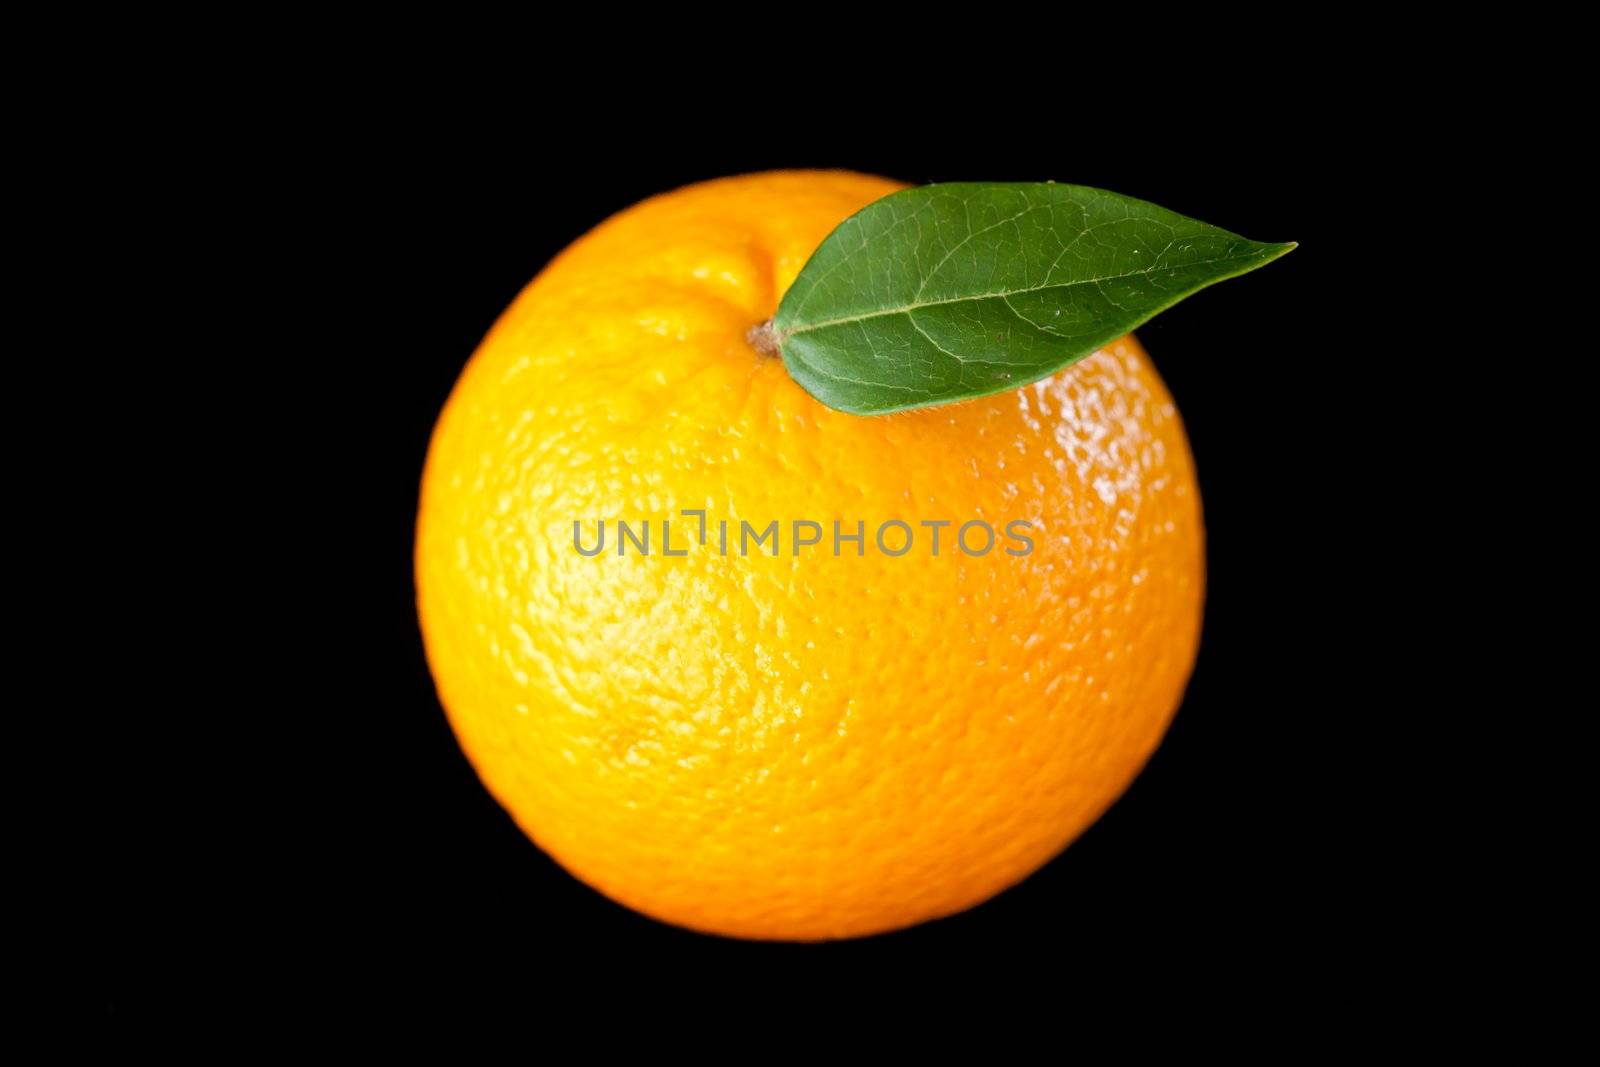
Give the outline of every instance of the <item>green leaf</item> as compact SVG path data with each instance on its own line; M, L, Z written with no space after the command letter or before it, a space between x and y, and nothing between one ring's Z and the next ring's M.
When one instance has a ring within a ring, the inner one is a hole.
M1087 187L1049 183L950 183L907 189L874 202L841 224L817 249L783 299L770 329L791 376L821 403L849 413L878 414L956 401L1013 389L1048 376L1128 332L1199 289L1257 268L1296 246L1254 242L1142 201Z

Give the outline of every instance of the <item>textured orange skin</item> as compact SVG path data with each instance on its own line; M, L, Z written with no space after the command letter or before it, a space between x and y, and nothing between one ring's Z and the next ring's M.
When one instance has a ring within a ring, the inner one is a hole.
M1171 397L1132 336L1035 386L960 404L868 419L824 408L746 341L832 227L897 184L845 172L778 172L708 182L651 199L610 219L564 251L512 304L466 368L438 423L424 474L416 556L420 615L432 672L458 738L487 787L532 839L578 878L645 914L703 931L750 938L811 940L871 934L962 911L1022 879L1066 846L1123 792L1159 742L1183 692L1197 646L1203 593L1202 523L1189 448ZM893 517L910 522L926 546L922 519L1032 520L1033 554L963 556L945 527L939 555L881 556L872 541L877 524ZM650 519L653 555L583 557L573 549L573 524ZM782 555L723 556L714 551L717 519L782 520ZM660 556L660 519L672 519L675 548L697 539L696 507L709 509L712 544L681 559ZM867 522L867 555L831 555L832 519ZM793 557L787 524L798 517L823 523L824 544Z

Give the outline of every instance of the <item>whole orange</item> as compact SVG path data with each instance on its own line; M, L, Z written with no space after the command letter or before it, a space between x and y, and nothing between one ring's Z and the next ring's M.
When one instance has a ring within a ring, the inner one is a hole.
M563 251L511 305L467 366L436 427L423 479L416 554L420 618L436 686L461 744L490 791L538 845L584 882L641 912L695 929L738 937L811 940L871 934L951 914L987 899L1046 863L1120 795L1156 747L1182 695L1197 645L1204 587L1201 511L1186 436L1167 390L1131 335L1050 378L1007 394L890 416L860 417L824 408L747 341L833 226L898 184L848 172L777 172L707 182L650 199L610 219ZM744 521L759 535L776 519L779 542L738 543ZM583 554L620 519L635 536Z

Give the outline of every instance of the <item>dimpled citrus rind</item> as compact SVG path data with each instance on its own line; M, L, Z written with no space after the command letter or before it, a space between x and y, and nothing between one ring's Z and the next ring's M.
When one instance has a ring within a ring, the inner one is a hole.
M1023 878L1059 852L1121 794L1157 745L1182 695L1197 647L1203 589L1202 519L1188 445L1170 395L1131 335L1047 380L1002 395L883 417L856 417L824 408L746 341L832 227L898 184L846 172L778 172L706 182L645 201L605 222L560 254L511 305L469 363L438 422L423 477L416 556L419 611L429 662L453 728L483 782L529 836L574 875L625 905L674 924L737 937L808 940L871 934L962 911ZM579 554L572 529L620 520L651 525L652 555ZM780 523L780 555L716 551L717 522ZM991 552L969 557L952 542L958 525L981 518L998 532ZM879 552L873 534L888 519L906 521L917 537L904 557ZM824 543L794 556L788 526L797 518L821 524ZM1031 522L1032 553L1007 555L1006 523ZM865 523L865 555L831 545L834 520L845 534ZM684 509L705 509L711 537L706 547ZM934 557L923 521L950 520ZM686 557L660 555L663 519Z

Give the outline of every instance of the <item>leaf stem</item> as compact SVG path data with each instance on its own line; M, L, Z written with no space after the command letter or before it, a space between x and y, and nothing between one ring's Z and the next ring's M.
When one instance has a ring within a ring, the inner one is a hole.
M746 338L748 343L763 355L775 358L781 356L781 346L771 318L752 327L747 331Z

